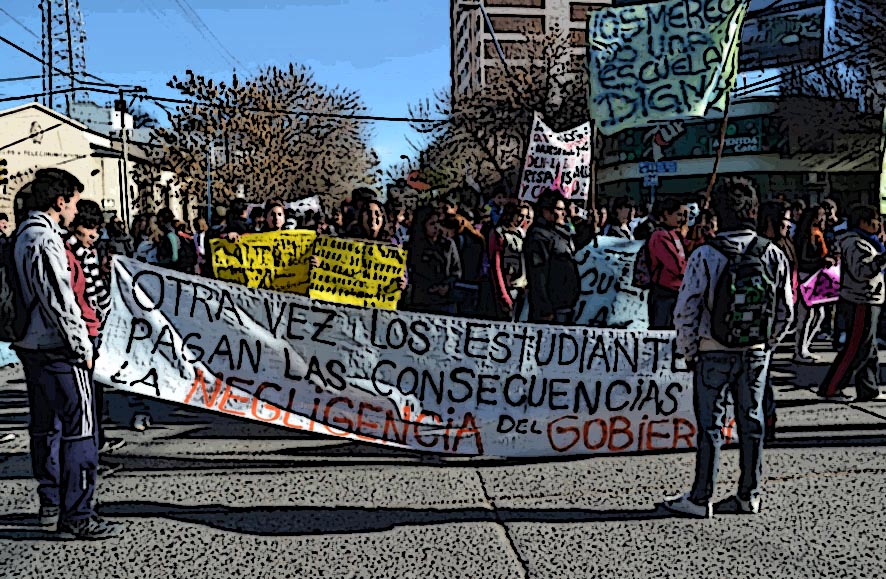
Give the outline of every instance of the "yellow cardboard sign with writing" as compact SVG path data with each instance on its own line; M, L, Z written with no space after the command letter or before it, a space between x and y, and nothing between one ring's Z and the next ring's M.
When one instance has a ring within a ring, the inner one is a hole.
M320 265L311 269L309 295L312 299L379 309L396 310L401 294L399 285L405 271L406 251L391 245L330 237L319 237L314 248L314 256L318 258Z
M211 241L211 257L216 278L253 288L270 289L294 294L306 295L308 291L310 272L310 261L312 245L317 238L316 233L311 231L297 230L244 235L236 243L218 239Z

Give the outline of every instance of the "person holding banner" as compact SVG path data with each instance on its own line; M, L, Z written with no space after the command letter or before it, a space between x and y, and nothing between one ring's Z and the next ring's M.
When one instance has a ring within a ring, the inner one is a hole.
M565 198L556 190L546 189L539 197L536 205L540 214L529 231L524 245L528 278L529 321L535 323L554 323L568 326L574 322L574 309L579 297L580 281L575 254L575 246L567 222L567 207Z
M519 320L525 302L526 290L528 283L523 245L527 230L532 223L533 211L530 205L525 202L505 204L499 220L499 225L490 236L489 250L490 260L490 275L494 293L499 310L499 317L509 321Z
M883 269L886 265L886 250L878 238L881 228L881 218L876 208L862 204L851 209L849 223L853 229L837 240L841 254L840 275L840 298L848 317L848 339L829 369L826 379L819 389L819 395L826 398L837 397L841 390L854 381L857 395L855 402L863 402L886 399L879 391L878 382L879 361L876 335L880 313L886 297Z
M672 197L667 197L656 202L657 208L654 213L661 216L660 228L651 234L647 243L648 249L651 284L648 297L649 325L650 330L674 330L674 308L683 279L687 256L684 239L681 230L686 224L688 216L688 209L681 201Z
M634 219L635 213L635 206L633 201L627 197L619 197L612 201L611 210L608 214L608 219L603 228L602 233L605 236L629 240L635 240L633 234L628 224Z
M392 239L388 227L386 212L382 204L374 199L369 200L364 200L353 224L348 228L346 237L354 239L387 243L391 243Z
M785 335L793 318L793 302L788 261L781 249L756 235L758 204L756 188L750 180L729 177L720 182L712 196L712 206L722 230L713 241L699 248L690 256L676 306L677 350L694 373L694 401L698 431L695 481L689 493L666 499L662 506L674 512L702 518L712 517L720 448L723 444L728 392L732 393L740 442L740 476L738 493L723 505L723 511L755 514L761 510L760 491L764 434L763 401L772 349Z
M456 311L454 288L461 275L461 264L454 241L443 235L440 226L441 216L430 207L423 207L418 210L413 221L413 228L408 246L407 262L409 281L406 300L407 308L413 311L454 315Z
M285 207L283 203L279 201L272 200L267 202L264 208L263 213L264 222L262 228L262 232L276 232L285 229L286 218Z

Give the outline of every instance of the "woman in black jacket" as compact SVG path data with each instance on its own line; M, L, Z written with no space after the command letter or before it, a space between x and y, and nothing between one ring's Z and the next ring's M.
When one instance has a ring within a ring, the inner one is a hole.
M413 230L410 235L407 261L409 282L406 301L408 309L415 311L455 314L455 306L453 291L456 282L461 276L461 265L457 249L452 239L442 235L439 216L431 207L423 207L417 213L413 222Z

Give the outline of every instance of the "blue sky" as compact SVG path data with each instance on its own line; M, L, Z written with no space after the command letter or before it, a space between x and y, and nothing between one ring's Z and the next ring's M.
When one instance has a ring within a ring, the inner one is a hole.
M238 74L255 71L259 66L297 62L311 66L320 82L359 90L372 115L407 117L407 106L449 87L449 0L80 0L87 36L87 65L89 72L112 82L143 85L156 96L179 96L164 84L175 74L182 75L187 68L211 77L230 78L232 67L229 57L207 33L207 39L190 23L180 4L190 5L233 57L246 67L246 72L238 66ZM40 35L38 0L1 0L0 34L40 55L39 40L8 16ZM372 123L373 144L385 165L396 162L401 154L413 154L405 139L418 140L406 125L397 123ZM40 74L40 64L0 44L1 78ZM40 92L40 80L0 84L0 95L13 96ZM0 103L0 109L20 103ZM105 96L95 94L96 100L103 103Z

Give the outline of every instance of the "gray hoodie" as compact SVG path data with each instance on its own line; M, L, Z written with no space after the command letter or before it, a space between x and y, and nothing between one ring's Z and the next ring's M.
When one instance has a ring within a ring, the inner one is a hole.
M44 212L32 211L27 219L19 225L19 232L15 245L14 256L24 303L29 304L28 316L30 320L24 337L13 345L15 349L27 351L53 351L77 364L84 364L93 358L93 350L79 304L72 288L68 258L63 239L66 232Z
M884 289L884 279L883 268L886 263L886 253L881 254L873 244L855 231L850 231L838 239L837 243L841 252L840 273L840 299L856 304L882 305L886 296Z
M676 305L674 318L677 332L677 348L679 353L688 359L694 359L699 351L740 351L749 348L728 348L713 339L711 329L711 315L715 290L720 275L727 263L727 259L719 250L703 244L690 255ZM787 258L782 250L772 243L761 259L776 281L776 316L771 347L782 340L793 319L793 300L790 269ZM749 230L719 233L716 238L734 246L740 252L745 252L756 234Z

